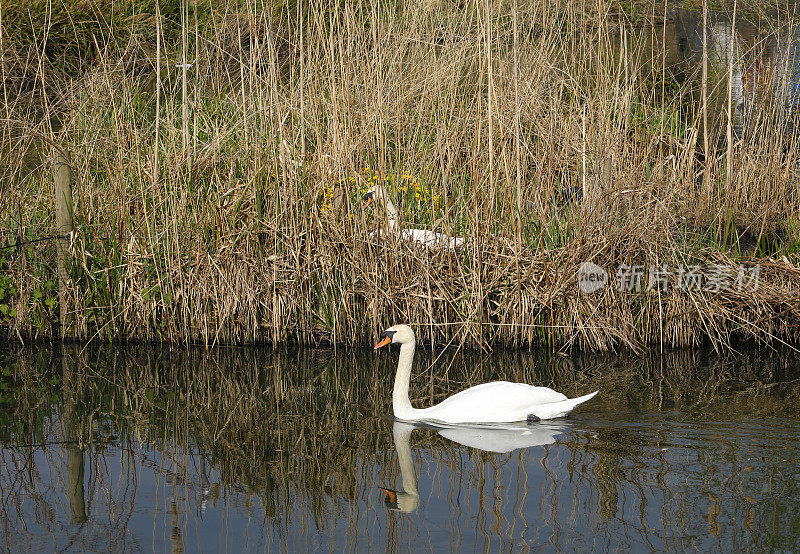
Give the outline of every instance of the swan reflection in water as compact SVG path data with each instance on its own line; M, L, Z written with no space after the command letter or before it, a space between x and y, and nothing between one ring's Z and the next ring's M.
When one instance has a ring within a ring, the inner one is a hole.
M389 510L407 513L415 511L420 501L416 473L409 441L412 431L417 428L435 429L442 437L459 444L472 448L495 453L506 453L523 448L548 445L554 443L557 436L565 432L567 426L563 423L530 423L526 422L495 424L450 425L417 423L413 424L395 420L393 427L393 438L401 475L401 490L397 491L392 489L380 487L384 494L384 502Z

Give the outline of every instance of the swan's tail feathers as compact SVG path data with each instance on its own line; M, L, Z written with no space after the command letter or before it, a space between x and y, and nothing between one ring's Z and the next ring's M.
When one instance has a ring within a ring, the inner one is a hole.
M562 417L566 415L579 405L589 400L598 394L599 390L592 393L579 397L562 401L543 404L536 406L528 416L528 419L534 421L538 418L542 420Z

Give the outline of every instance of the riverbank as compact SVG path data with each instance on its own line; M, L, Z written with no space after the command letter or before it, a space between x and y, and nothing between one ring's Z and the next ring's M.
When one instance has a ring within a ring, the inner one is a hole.
M22 72L5 56L3 70L20 78L4 80L3 154L0 245L0 331L10 339L136 340L212 344L294 343L368 345L378 331L399 321L415 325L420 342L471 347L552 345L598 350L692 345L708 340L721 349L738 337L767 342L796 342L800 307L800 228L797 143L781 120L781 98L761 93L755 131L739 138L735 110L726 109L726 66L709 64L706 76L666 63L671 46L653 39L667 33L653 21L628 27L618 13L578 11L570 2L531 2L508 8L439 3L396 10L382 4L300 12L284 7L173 8L169 13L130 12L125 21L149 21L127 27L124 44L104 42L79 74L59 70L46 53ZM69 153L72 165L75 233L68 239L69 275L59 303L55 240L54 221L52 184L54 143ZM381 205L362 210L359 196L377 181L383 184L399 208L402 227L431 229L466 239L463 249L425 249L374 231L386 225ZM776 62L765 53L756 62Z

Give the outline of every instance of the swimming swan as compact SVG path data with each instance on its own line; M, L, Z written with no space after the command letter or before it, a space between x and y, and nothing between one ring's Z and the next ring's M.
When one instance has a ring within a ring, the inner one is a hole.
M458 393L429 408L417 409L412 406L408 395L410 376L415 348L415 334L408 325L394 325L380 335L381 341L373 348L377 349L392 343L401 345L393 393L393 411L396 418L405 421L437 421L447 423L496 423L528 420L533 421L562 417L579 405L595 396L599 391L572 399L547 387L537 387L526 384L498 381L475 386Z
M423 229L400 229L398 219L398 213L385 188L381 185L374 185L363 195L363 207L365 208L374 201L378 201L382 203L387 213L387 229L389 233L397 235L404 240L418 243L427 248L443 248L454 249L463 246L465 240L461 237L452 237L446 234Z

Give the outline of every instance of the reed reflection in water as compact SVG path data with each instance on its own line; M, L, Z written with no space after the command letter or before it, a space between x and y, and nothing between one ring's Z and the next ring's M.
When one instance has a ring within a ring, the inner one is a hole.
M800 544L800 493L797 354L748 352L726 359L701 349L640 358L498 352L488 356L458 355L451 364L427 369L433 357L420 352L420 373L412 383L411 398L426 404L482 380L511 379L546 385L569 393L593 387L603 390L595 403L583 407L571 418L552 422L499 426L416 427L390 420L392 360L364 353L320 351L105 349L28 350L6 347L0 355L0 536L3 550L150 551L350 550L356 551L688 549L797 550Z

